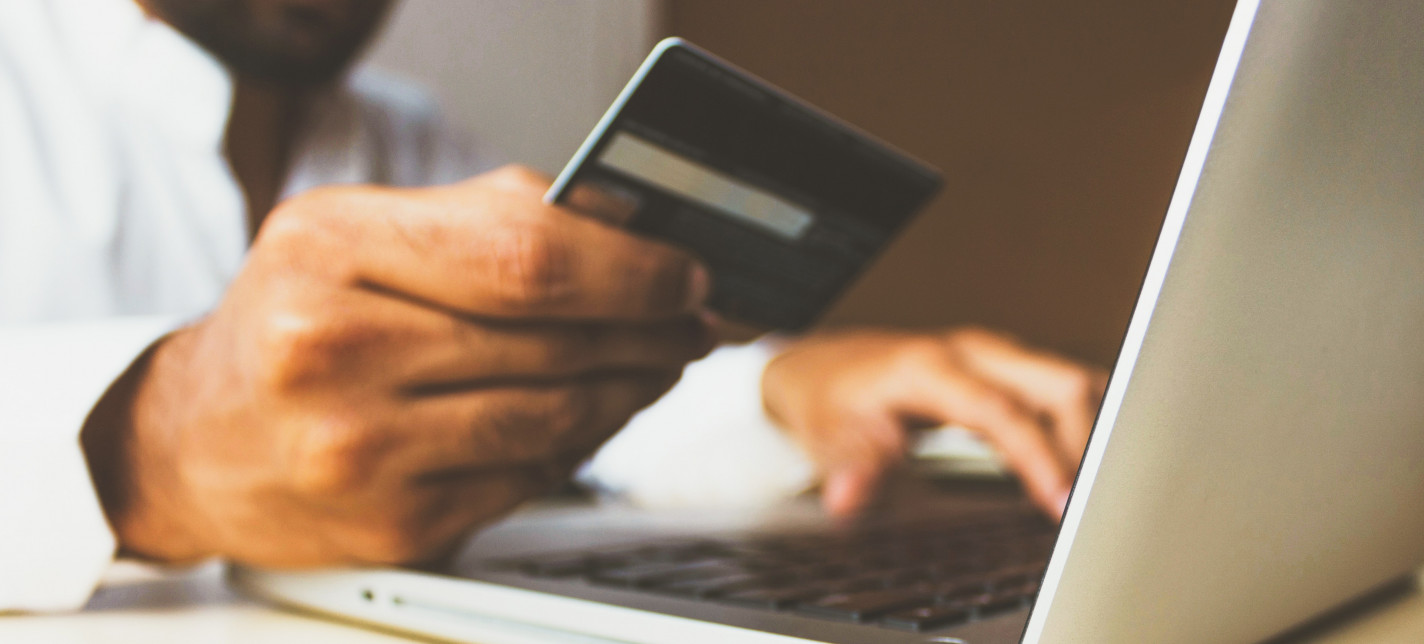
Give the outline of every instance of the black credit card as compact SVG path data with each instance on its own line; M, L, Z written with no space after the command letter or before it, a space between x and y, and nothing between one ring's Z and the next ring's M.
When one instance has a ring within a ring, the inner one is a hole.
M686 248L705 261L714 278L709 307L728 318L766 329L797 330L812 324L921 207L937 192L942 182L938 172L845 123L677 38L659 43L551 187L545 201L610 216L636 233Z

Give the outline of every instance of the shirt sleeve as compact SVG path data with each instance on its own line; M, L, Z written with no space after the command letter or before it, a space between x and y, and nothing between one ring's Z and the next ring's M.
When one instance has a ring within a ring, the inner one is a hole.
M66 324L0 326L0 492L0 612L73 610L82 607L114 556L116 543L97 498L78 437L89 412L111 385L150 344L176 326L176 321L164 318L134 318Z
M767 417L762 405L761 378L765 366L775 356L782 342L769 336L751 344L725 346L687 367L681 380L666 396L634 417L630 423L601 448L579 473L579 480L598 489L626 497L638 505L650 507L760 507L803 492L815 482L817 472L807 454Z

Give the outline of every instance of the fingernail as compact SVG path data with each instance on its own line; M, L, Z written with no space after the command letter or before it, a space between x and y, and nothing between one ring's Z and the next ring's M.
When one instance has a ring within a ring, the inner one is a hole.
M692 310L700 308L705 302L710 293L711 285L711 279L708 270L700 264L695 264L690 272L688 290L687 309Z
M713 331L717 331L723 323L722 317L716 313L708 309L702 309L698 311L697 315L703 324Z
M1062 492L1057 501L1058 512L1060 519L1065 514L1067 505L1071 494L1071 490L1066 490Z

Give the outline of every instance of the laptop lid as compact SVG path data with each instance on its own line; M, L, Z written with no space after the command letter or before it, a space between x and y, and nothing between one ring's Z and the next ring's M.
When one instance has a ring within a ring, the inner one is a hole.
M1424 64L1424 8L1398 1L1358 5L1290 0L1238 6L1043 587L1023 638L1030 642L1212 642L1261 640L1404 573L1424 560L1424 332L1424 154ZM789 641L770 627L776 616L731 620L681 617L690 611L645 600L599 603L598 588L573 595L397 570L278 573L238 569L233 578L249 592L385 625L452 638L478 639L498 628L514 639L580 632L623 641ZM1019 634L1017 614L937 634L866 633L863 624L797 635L818 641L1007 642ZM439 597L438 610L410 604L408 597Z
M1410 570L1424 558L1424 180L1424 5L1406 1L1360 3L1291 1L1243 2L1237 8L1057 544L1025 642L1215 642L1259 640Z

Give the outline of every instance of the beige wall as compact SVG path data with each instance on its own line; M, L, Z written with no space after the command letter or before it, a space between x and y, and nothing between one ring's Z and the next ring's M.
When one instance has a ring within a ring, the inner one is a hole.
M1112 362L1162 216L1230 10L1226 0L1027 2L947 0L404 0L371 57L375 65L414 77L437 91L454 119L509 156L552 172L561 167L659 35L683 35L943 168L948 178L943 194L833 312L828 322L918 325L975 322L1009 329L1034 341L1100 362Z
M399 0L389 23L368 57L369 64L417 80L439 96L452 119L507 158L529 164L551 173L560 170L649 50L657 29L657 0Z
M1035 341L1105 364L1114 360L1229 16L1231 3L1219 0L1029 2L990 0L668 0L664 31L684 36L943 168L948 181L941 196L830 316L831 324L876 322L915 325L973 322L1006 328Z

